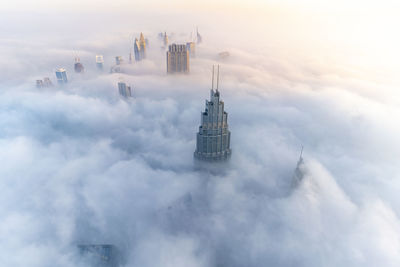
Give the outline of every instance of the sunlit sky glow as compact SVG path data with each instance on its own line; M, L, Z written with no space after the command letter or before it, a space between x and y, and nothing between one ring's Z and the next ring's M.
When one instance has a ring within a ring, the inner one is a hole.
M26 23L34 24L49 17L54 20L58 15L69 14L73 16L84 16L88 14L104 14L113 12L116 21L122 18L132 16L144 10L154 12L154 16L163 16L185 14L190 14L194 16L217 16L222 18L220 23L231 20L240 20L243 28L240 32L247 32L258 36L257 43L269 43L271 38L279 39L280 36L298 43L299 47L303 44L313 49L319 55L319 50L332 46L339 46L338 52L344 53L344 57L361 65L374 66L389 71L398 65L399 59L398 47L400 46L400 38L397 31L400 26L400 19L398 12L400 5L397 1L386 0L382 1L345 1L311 0L293 1L289 0L279 1L274 0L228 1L160 1L156 0L148 1L130 1L126 0L110 1L94 1L90 0L82 1L52 1L42 0L36 1L19 0L15 1L3 1L0 10L3 14L2 25L6 30L7 19L22 21L34 17ZM196 22L187 21L190 25ZM271 32L278 36L270 36Z

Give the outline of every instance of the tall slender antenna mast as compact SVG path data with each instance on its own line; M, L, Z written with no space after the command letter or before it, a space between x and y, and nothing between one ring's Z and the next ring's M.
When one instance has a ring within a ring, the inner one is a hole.
M302 144L300 156L300 158L302 158L303 148L304 148Z
M217 74L217 85L216 89L218 92L219 84L219 65L218 63Z
M213 64L212 75L212 91L214 88L214 66Z

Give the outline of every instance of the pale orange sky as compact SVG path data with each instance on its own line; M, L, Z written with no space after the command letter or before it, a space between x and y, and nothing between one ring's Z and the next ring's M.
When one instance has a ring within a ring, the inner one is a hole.
M132 12L139 12L150 15L149 21L156 22L157 18L160 13L166 16L171 13L172 19L179 20L179 14L192 14L202 18L210 24L215 23L235 24L240 34L246 33L253 44L268 43L271 39L280 41L289 48L299 49L306 48L308 54L318 54L334 50L340 51L340 55L326 55L345 58L349 62L359 65L372 66L377 69L383 69L394 72L395 77L400 60L398 49L400 42L398 31L400 27L400 19L398 15L400 8L400 2L392 0L379 0L371 1L353 0L349 1L341 0L334 1L326 0L222 0L218 1L206 0L201 1L177 0L168 1L152 0L143 1L121 0L51 0L3 0L0 8L0 12L8 12L52 14L61 14L66 12L87 13L112 13L117 17L130 16ZM199 21L188 21L188 24L195 24Z

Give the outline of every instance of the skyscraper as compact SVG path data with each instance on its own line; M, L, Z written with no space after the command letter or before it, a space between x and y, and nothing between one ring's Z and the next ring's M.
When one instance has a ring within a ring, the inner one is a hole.
M36 80L36 87L39 88L43 88L44 87L43 80Z
M202 36L199 34L198 27L196 29L196 36L197 44L200 44L202 41Z
M50 87L53 85L49 78L48 77L44 77L43 80L36 80L36 86L37 88Z
M96 66L99 70L103 70L103 66L104 60L102 55L96 55Z
M177 44L171 44L173 45L169 45L169 49L166 54L167 64L167 72L170 73L188 73L190 69L189 66L189 56L186 45L184 44L179 45Z
M218 65L216 90L214 90L214 67L213 65L212 84L212 88L210 92L210 101L206 101L206 106L205 111L201 113L201 123L197 137L196 149L194 153L194 157L201 160L210 161L214 161L225 160L229 158L231 154L230 143L230 132L228 129L227 119L228 115L224 110L224 102L220 100L220 92L218 91L219 75L219 67Z
M56 70L56 76L58 84L62 85L67 83L68 81L66 71L64 68L60 68Z
M44 77L43 80L43 86L45 87L49 87L53 86L53 85L49 77Z
M117 56L115 57L116 63L116 65L119 65L123 63L123 59L122 56Z
M135 38L134 45L134 49L135 61L139 61L141 60L140 51L140 46L139 42L137 38Z
M131 87L124 82L118 82L118 84L119 94L125 97L132 97L132 94Z
M169 43L168 37L166 33L167 32L164 32L163 41L164 48L167 48L168 47L168 43Z
M129 64L132 64L133 60L132 53L132 49L129 54Z
M190 56L193 57L195 56L195 42L187 42L186 45L188 51Z
M139 41L137 38L135 38L134 45L135 60L138 61L139 61L146 58L146 43L147 43L145 38L144 37L142 32L140 35Z
M80 60L79 57L76 57L75 60L74 69L76 73L82 73L84 72L84 68L82 64L81 62L80 64Z
M143 32L142 34L141 32L139 41L140 51L139 50L141 59L145 59L146 57L146 41L143 35Z

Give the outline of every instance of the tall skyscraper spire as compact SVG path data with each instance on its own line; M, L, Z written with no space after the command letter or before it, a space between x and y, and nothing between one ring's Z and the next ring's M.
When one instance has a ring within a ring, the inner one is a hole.
M218 91L219 77L219 65L217 71L217 87L214 92L214 67L213 65L212 82L212 87L210 91L210 101L206 101L206 106L205 111L201 113L201 123L197 136L196 149L194 153L194 157L201 160L210 161L214 161L225 160L229 158L231 154L230 143L230 132L228 129L228 125L227 121L228 115L224 110L224 102L220 100L220 92Z

